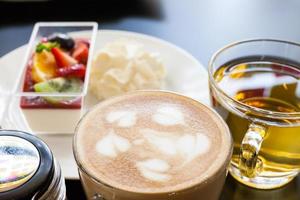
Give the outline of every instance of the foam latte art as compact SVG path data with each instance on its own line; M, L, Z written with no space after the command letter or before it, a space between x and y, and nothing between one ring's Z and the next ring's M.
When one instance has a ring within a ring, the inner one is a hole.
M125 152L129 149L131 145L129 141L126 139L122 137L117 135L111 130L108 134L108 135L104 137L100 140L97 142L96 147L97 152L103 155L104 156L112 157L116 157L119 151L120 152Z
M152 116L153 121L154 121L162 125L166 125L166 126L170 125L183 124L184 122L184 118L182 112L177 108L171 105L165 105L158 108L156 113Z
M196 156L202 153L204 153L209 149L210 143L210 142L207 136L203 134L199 133L192 134L184 133L184 134L180 136L175 136L171 134L173 133L165 133L157 131L150 129L142 129L141 132L149 143L149 144L153 145L153 147L161 151L162 154L171 155L181 154L183 157L191 159L191 158Z
M106 120L110 123L118 122L117 123L117 125L121 127L128 127L133 126L136 122L136 113L134 112L121 110L119 111L114 111L110 113L106 116Z
M138 161L136 167L137 165L137 168L141 173L144 177L150 180L157 181L166 181L170 179L170 175L169 175L165 173L169 170L170 166L166 161L157 159L147 159L149 160L142 161Z
M180 96L174 96L168 93L157 94L153 92L139 92L134 95L113 98L108 101L101 103L82 120L77 133L76 143L78 150L78 157L82 164L93 177L109 185L128 191L148 192L173 191L187 188L200 182L221 166L229 152L230 140L227 134L221 134L221 129L211 111L193 101Z

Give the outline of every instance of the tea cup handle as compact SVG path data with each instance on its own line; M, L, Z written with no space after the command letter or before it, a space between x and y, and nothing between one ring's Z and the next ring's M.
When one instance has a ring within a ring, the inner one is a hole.
M241 174L249 178L251 178L255 177L258 171L257 168L263 166L259 166L262 164L258 157L259 152L266 133L267 128L265 126L253 123L251 123L244 137L241 145L239 161L239 167Z

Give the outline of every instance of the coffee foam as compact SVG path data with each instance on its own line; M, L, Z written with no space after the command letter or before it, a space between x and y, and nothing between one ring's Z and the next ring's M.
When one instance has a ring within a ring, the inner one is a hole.
M208 137L204 134L200 133L191 134L187 133L183 133L182 135L178 136L172 135L172 133L165 133L150 129L141 129L140 133L144 135L144 137L148 142L148 143L152 145L159 150L162 154L171 155L178 155L183 154L184 157L189 158L189 160L200 154L202 154L206 152L210 147L210 141Z
M120 153L123 153L127 151L130 147L131 145L129 141L125 138L122 137L115 134L113 130L112 129L109 133L96 143L96 148L97 152L103 155L103 156L112 157L112 158L117 156L119 152Z
M157 109L156 113L152 115L152 120L162 125L169 126L179 124L184 124L184 119L183 114L179 109L174 106L166 104L166 105L161 106Z
M107 122L112 123L117 122L117 126L122 127L130 127L135 125L136 121L136 113L131 111L121 110L117 111L113 111L107 114L106 118Z
M167 174L167 172L170 168L170 165L166 161L153 158L155 159L150 159L136 162L137 169L140 171L141 175L145 178L149 180L163 182L163 181L167 181L170 179L170 175Z
M139 192L153 192L176 191L200 183L216 172L223 165L229 154L231 141L227 128L213 112L195 101L168 93L158 92L139 92L132 95L114 98L100 104L82 120L77 130L76 140L77 154L81 164L89 174L100 181L118 188L125 190Z

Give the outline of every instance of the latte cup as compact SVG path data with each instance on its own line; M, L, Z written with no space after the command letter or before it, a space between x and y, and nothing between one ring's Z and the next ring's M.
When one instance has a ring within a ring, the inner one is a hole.
M73 151L78 167L81 181L88 199L103 200L191 200L197 199L218 200L224 184L232 152L232 139L227 125L217 113L210 108L190 98L175 93L159 91L138 91L106 100L97 105L82 118L76 129L73 144Z

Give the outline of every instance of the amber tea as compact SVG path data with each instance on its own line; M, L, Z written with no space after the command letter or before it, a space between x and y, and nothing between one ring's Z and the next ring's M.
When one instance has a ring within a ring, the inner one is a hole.
M276 183L274 187L278 187L289 181L299 172L300 166L300 126L299 121L291 118L283 118L270 117L267 113L278 114L291 114L300 112L300 65L277 57L266 57L262 58L253 56L255 57L245 57L228 62L216 70L213 75L214 79L222 91L228 99L219 97L219 93L212 89L211 90L214 108L218 111L227 123L231 131L234 141L234 151L230 169L231 173L234 177L242 182L246 180L250 186L257 187L255 181L247 180L259 175L262 179L272 178ZM253 122L264 127L258 139L254 135L249 138L255 141L262 139L262 143L257 143L261 150L253 150L252 146L244 146L246 149L241 156L241 145L248 142L244 138L247 131ZM243 164L248 165L245 169L241 164L240 158L249 156L248 150L259 155L255 159L254 166L246 162ZM244 109L240 109L229 106L225 101L235 99ZM237 172L244 170L241 175ZM265 186L259 186L261 189ZM243 177L244 174L248 178Z

